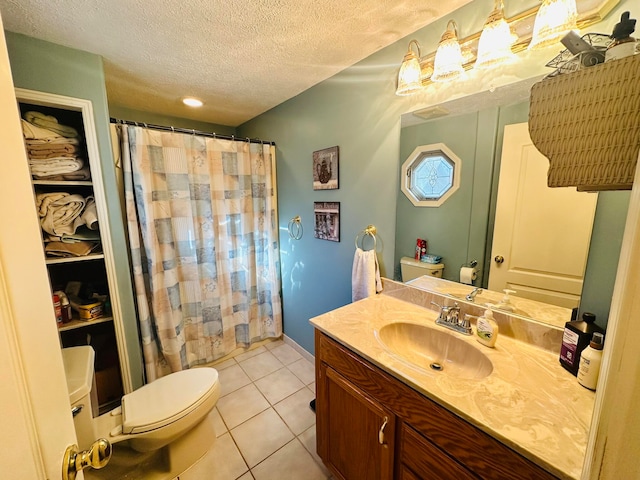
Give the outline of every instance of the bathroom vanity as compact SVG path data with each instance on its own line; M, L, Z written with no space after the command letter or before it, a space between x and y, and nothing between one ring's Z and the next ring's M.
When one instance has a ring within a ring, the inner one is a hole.
M576 379L559 365L557 353L505 335L499 337L495 349L486 348L475 340L435 325L437 312L425 307L434 296L415 288L386 281L386 293L354 303L312 319L316 332L317 451L337 479L525 479L578 478L582 467L594 397L594 393L578 385ZM429 349L445 342L440 371L429 368L435 354ZM431 346L430 335L442 338ZM476 366L484 362L489 369Z

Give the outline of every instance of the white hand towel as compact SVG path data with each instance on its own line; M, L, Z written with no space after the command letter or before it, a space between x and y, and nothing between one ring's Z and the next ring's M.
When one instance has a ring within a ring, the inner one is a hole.
M352 274L352 301L354 302L382 291L382 285L377 258L375 250L364 251L360 248L356 248L353 265Z

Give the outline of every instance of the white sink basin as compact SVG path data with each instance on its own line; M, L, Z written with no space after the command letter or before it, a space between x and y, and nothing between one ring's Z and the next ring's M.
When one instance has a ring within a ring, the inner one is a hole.
M493 366L490 360L476 347L471 345L447 331L416 324L400 322L383 326L377 333L377 337L385 348L397 357L415 367L423 370L436 372L440 374L462 379L473 379L478 380L490 375L493 370Z

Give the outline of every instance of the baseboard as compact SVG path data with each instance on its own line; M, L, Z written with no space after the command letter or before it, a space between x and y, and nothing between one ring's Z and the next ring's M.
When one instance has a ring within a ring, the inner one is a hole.
M312 354L307 351L288 336L283 334L283 339L284 343L290 346L306 359L308 361L315 364L315 358Z

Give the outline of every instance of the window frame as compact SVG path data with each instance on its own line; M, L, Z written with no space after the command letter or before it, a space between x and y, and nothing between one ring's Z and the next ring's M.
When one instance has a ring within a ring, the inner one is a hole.
M409 155L402 165L401 178L401 189L405 196L411 201L414 206L427 207L439 207L459 189L460 185L460 177L462 161L452 150L442 143L437 143L428 145L421 145L415 148L413 152ZM425 158L431 158L433 157L444 157L451 165L453 170L452 175L451 186L441 195L437 198L425 198L413 190L411 184L412 176L411 172L419 166Z

